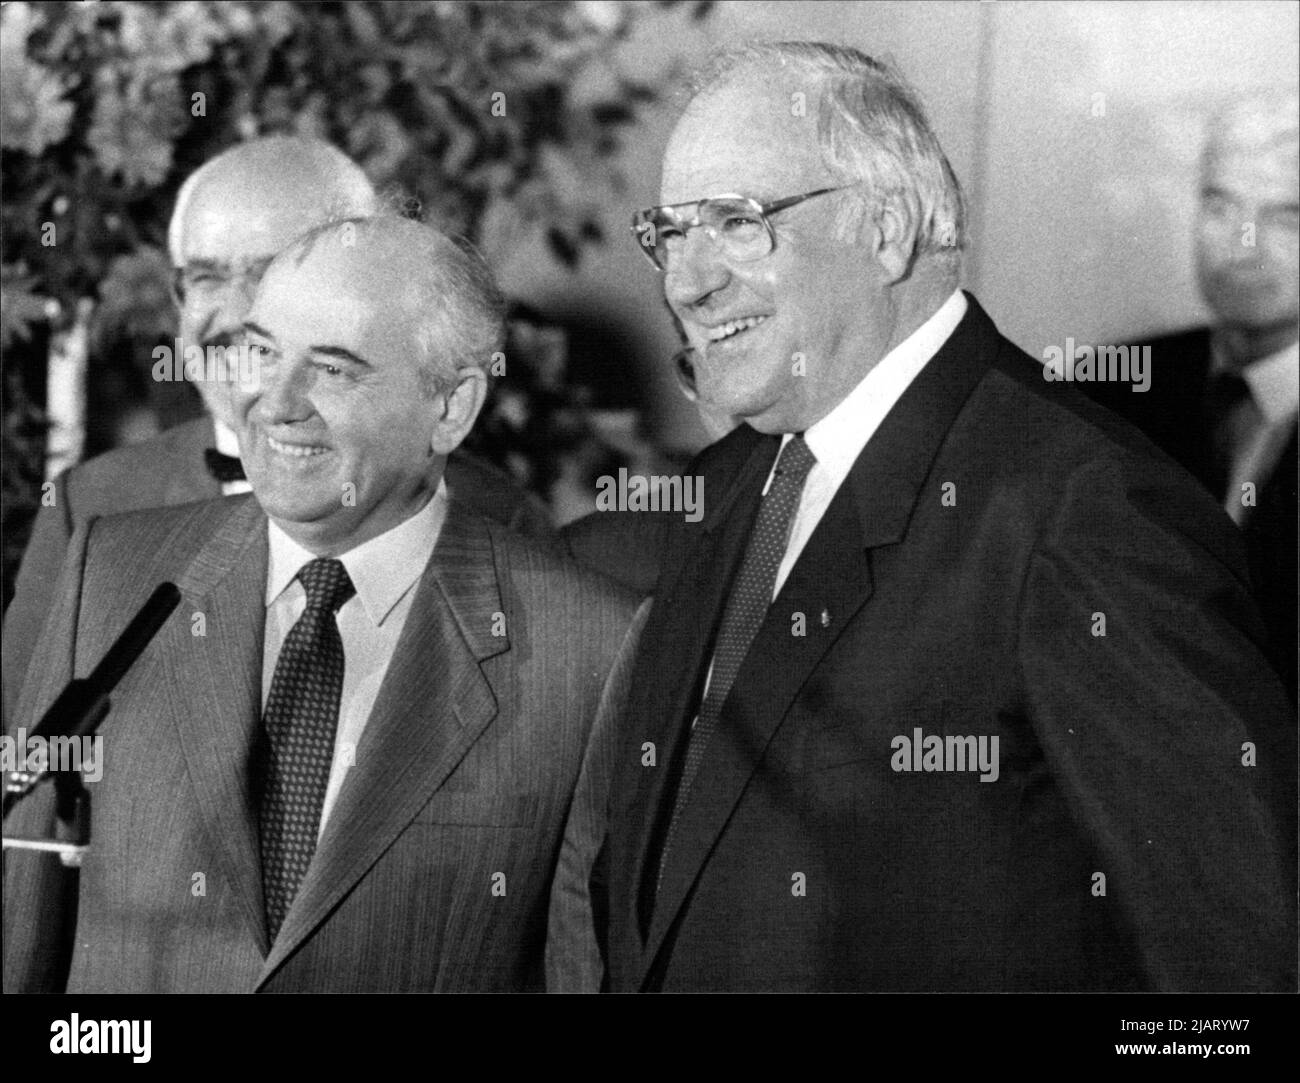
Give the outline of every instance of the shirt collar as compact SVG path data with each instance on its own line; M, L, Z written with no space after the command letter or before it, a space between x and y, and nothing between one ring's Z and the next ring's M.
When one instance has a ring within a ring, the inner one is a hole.
M236 458L240 458L240 449L237 435L233 430L215 418L212 420L216 450L222 453Z
M859 383L830 413L808 428L804 438L818 461L843 480L870 438L913 380L953 333L967 311L968 303L960 289L956 289L938 310L910 335L882 358Z
M437 490L423 509L391 529L340 556L369 620L378 628L395 606L418 581L427 566L447 513L447 494L445 481L440 480ZM271 606L294 581L300 569L317 556L293 540L276 524L268 519L268 540L269 548L266 605Z

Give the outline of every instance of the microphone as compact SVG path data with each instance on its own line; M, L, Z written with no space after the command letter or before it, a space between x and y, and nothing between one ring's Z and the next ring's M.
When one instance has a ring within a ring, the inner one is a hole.
M110 707L109 695L140 656L180 602L181 592L173 582L160 583L89 676L71 680L42 717L30 736L48 739L87 736L95 731ZM15 803L33 790L52 770L47 756L42 771L8 771L2 813L6 816Z

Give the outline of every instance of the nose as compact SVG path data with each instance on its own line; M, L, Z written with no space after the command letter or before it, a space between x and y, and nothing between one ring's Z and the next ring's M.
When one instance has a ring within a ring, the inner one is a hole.
M309 396L313 375L307 366L282 361L278 363L262 365L258 368L251 393L255 396L258 415L265 424L289 424L308 420L315 411Z
M726 286L732 274L716 245L701 227L688 231L670 260L665 276L664 286L666 299L676 308L688 308L699 304Z

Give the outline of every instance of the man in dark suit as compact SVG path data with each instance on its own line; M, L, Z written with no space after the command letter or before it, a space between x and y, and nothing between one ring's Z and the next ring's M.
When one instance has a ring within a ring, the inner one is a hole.
M375 193L361 169L335 148L317 140L276 136L245 142L221 154L195 172L180 190L169 231L170 255L177 270L177 299L181 344L194 344L206 352L231 347L239 338L259 277L272 256L292 240L331 218L369 214L375 207ZM98 456L59 476L38 514L15 582L15 595L5 614L2 683L6 717L11 716L34 644L53 602L53 592L69 539L78 523L103 514L175 505L246 491L226 386L222 379L194 379L207 413L146 441ZM538 538L549 539L553 531L546 509L494 467L459 450L447 462L446 478L450 491L482 515ZM190 367L192 376L219 376Z
M1257 598L1270 634L1269 655L1295 703L1297 686L1297 408L1300 392L1300 207L1296 202L1300 179L1300 106L1294 92L1253 97L1234 103L1213 118L1202 161L1195 244L1199 286L1216 324L1155 338L1136 346L1150 349L1150 390L1139 394L1121 383L1083 384L1098 400L1139 426L1154 442L1201 480L1243 531Z
M701 352L699 392L747 422L696 460L708 496L702 522L673 524L636 664L627 716L608 743L612 780L590 769L578 808L608 795L608 832L592 878L592 904L612 990L908 990L1279 989L1294 983L1294 731L1283 692L1262 654L1263 627L1246 590L1245 553L1230 523L1181 469L1005 340L973 298L955 289L963 237L961 192L912 92L892 69L848 48L801 43L752 47L723 57L706 74L666 148L661 206L637 215L643 245L662 272L666 296ZM574 879L593 848L590 816L567 839L562 865Z
M440 466L468 432L483 402L487 366L500 338L501 298L479 258L421 224L373 218L324 227L288 248L265 273L247 320L249 363L230 399L253 495L89 520L77 529L17 717L30 726L71 676L86 674L157 581L174 580L184 600L116 690L104 730L103 777L90 783L91 837L74 914L62 907L50 856L22 852L5 860L4 969L6 989L90 991L498 991L542 989L548 900L562 831L587 738L600 707L620 702L618 657L632 649L633 599L449 497ZM19 805L16 834L50 832L48 792Z

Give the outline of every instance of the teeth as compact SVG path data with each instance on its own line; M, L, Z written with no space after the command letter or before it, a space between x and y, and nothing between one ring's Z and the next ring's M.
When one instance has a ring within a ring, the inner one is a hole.
M329 449L324 447L283 443L268 436L267 441L272 450L278 453L294 457L309 457L322 454Z
M732 336L740 331L756 326L765 320L767 316L759 316L755 317L748 317L728 322L718 327L710 329L708 333L708 339L712 342L716 342Z

